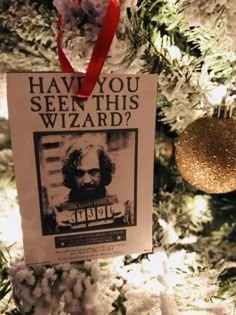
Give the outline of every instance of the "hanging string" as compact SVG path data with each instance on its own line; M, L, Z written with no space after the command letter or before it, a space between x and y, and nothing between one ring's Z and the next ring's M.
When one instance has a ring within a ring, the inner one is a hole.
M117 29L119 23L120 15L120 8L117 0L109 0L109 3L106 15L104 18L103 24L98 36L91 58L81 86L79 90L76 94L79 98L86 99L90 96L98 79L107 56L113 39ZM57 46L58 56L62 71L72 73L76 73L65 55L62 48L62 43L63 31L61 30L63 26L63 20L61 16L60 16L57 23L59 31L57 37ZM72 1L75 3L75 0Z

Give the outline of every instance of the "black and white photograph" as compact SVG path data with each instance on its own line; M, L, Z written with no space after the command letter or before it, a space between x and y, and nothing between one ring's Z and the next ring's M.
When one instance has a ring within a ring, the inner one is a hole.
M137 163L137 151L138 133L137 129L115 129L117 130L69 132L34 132L34 140L38 185L42 231L42 235L49 235L81 231L132 226L136 225Z

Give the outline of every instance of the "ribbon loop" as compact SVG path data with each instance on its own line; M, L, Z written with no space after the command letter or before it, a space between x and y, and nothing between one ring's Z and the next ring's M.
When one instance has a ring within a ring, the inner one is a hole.
M110 47L118 26L120 18L120 9L119 5L116 0L109 0L109 3L106 15L104 18L103 24L98 36L91 58L80 89L76 94L79 98L86 99L90 96L101 72L103 66L109 51ZM57 45L58 55L61 67L64 72L76 73L65 55L62 49L62 37L63 33L60 29L57 36ZM63 24L62 17L60 16L57 24L59 29L61 28Z

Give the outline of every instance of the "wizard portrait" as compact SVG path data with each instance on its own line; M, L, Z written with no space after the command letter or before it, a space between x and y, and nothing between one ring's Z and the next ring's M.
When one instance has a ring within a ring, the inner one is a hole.
M42 228L44 235L117 227L135 225L136 219L135 209L136 207L136 185L135 180L137 176L135 153L137 135L134 130L110 130L112 131L82 132L81 133L75 132L53 133L37 135L35 142L39 149L39 160L38 171L41 183L40 190Z

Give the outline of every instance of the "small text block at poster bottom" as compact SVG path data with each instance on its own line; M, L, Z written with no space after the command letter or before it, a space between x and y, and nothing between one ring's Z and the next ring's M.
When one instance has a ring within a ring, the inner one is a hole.
M74 235L55 237L55 247L58 248L63 248L77 246L90 245L94 244L107 243L113 242L126 241L126 230L122 229L124 230L117 230L101 232L93 233L80 234Z

